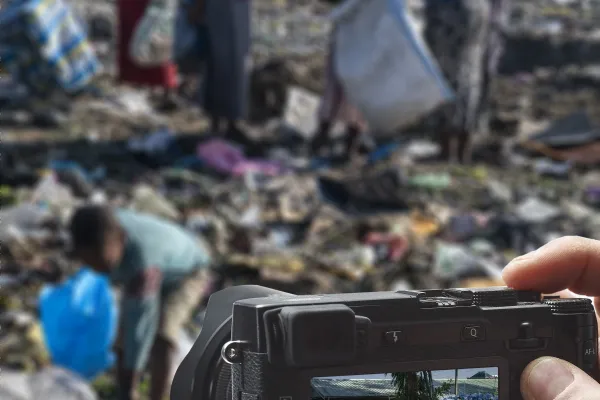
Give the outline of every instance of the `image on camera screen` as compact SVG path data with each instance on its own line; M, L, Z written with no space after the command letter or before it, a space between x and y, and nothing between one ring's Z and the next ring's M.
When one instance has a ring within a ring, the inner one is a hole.
M441 370L349 376L325 377L317 377L312 379L312 400L413 400L498 400L498 368L490 368L472 368L452 370Z

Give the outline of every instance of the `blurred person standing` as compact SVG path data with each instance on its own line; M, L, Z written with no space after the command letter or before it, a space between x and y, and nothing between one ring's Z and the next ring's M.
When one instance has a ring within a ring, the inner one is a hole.
M491 25L487 43L483 69L484 69L483 86L480 104L481 110L481 129L485 130L489 130L490 119L489 108L491 101L491 86L498 73L500 61L504 53L506 41L506 31L509 25L511 0L491 0Z
M152 87L162 89L163 95L159 107L167 112L173 110L177 107L176 92L178 85L178 76L177 67L174 62L168 62L162 65L155 67L145 67L137 65L131 58L129 52L130 44L137 26L142 19L147 8L150 4L152 0L117 0L118 26L118 79L120 82L135 85Z
M484 80L490 78L487 72L486 58L489 53L489 40L492 27L492 0L425 0L425 16L426 24L424 33L425 39L432 53L436 58L443 73L450 86L455 92L456 97L455 101L444 106L429 117L427 122L432 124L442 147L442 157L447 160L453 160L468 164L471 160L472 135L481 129L482 103L486 84Z
M313 153L318 153L325 147L329 147L331 140L331 131L336 121L341 120L345 125L345 157L350 158L361 150L361 140L368 130L368 125L358 109L348 102L341 83L336 74L334 61L335 59L335 41L336 29L334 24L331 31L329 41L329 49L327 57L325 90L322 98L318 116L319 122L319 127L313 138L311 145L311 149ZM339 5L347 0L321 0L330 5ZM364 147L362 150L369 150Z
M252 144L241 125L247 116L249 96L249 80L251 69L251 0L192 0L190 11L190 21L195 24L205 24L208 40L206 71L201 98L202 106L211 119L211 128L214 133L224 133L228 139L246 145Z

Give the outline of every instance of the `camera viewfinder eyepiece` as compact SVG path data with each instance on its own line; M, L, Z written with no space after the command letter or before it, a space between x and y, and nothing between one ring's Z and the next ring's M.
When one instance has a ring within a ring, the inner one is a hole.
M356 319L354 311L345 305L339 304L332 305L285 307L281 311L279 317L283 335L284 355L287 363L299 368L343 364L354 360L356 356Z

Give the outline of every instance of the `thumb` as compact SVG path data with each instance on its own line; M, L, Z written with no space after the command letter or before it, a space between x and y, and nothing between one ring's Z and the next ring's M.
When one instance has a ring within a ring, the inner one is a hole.
M521 385L521 391L525 400L600 400L600 384L595 381L584 372L568 362L558 359L550 357L543 357L528 365L522 374Z

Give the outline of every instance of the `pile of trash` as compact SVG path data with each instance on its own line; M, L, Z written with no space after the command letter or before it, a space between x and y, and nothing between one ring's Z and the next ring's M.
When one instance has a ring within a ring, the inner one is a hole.
M14 144L6 149L5 166L0 174L2 260L0 357L3 367L23 371L42 371L49 364L48 347L56 363L58 344L49 341L50 322L44 320L45 308L48 286L68 290L69 285L84 285L86 278L99 294L109 291L107 284L89 278L64 256L69 240L65 226L74 208L85 202L106 203L157 215L182 224L208 239L218 257L223 287L241 284L258 284L297 294L456 287L475 287L501 285L501 270L507 261L564 234L600 237L599 196L600 174L581 171L575 163L566 165L513 149L512 156L526 162L510 165L463 167L429 163L424 159L439 150L434 143L415 139L381 147L369 157L378 164L359 168L326 168L295 153L293 146L273 146L266 155L252 156L222 139L180 137L164 131L118 143L96 143L92 156L84 143L56 145L42 151L39 145ZM111 375L97 375L112 363L97 356L99 369L91 372L105 399L111 399ZM60 362L86 376L73 358ZM190 324L188 337L194 337L200 326L200 319ZM107 342L102 354L108 354L109 332L95 343ZM114 324L108 312L102 326ZM193 148L191 155L183 150Z
M21 373L3 370L3 380L0 384L0 395L3 399L10 400L18 400L37 399L42 398L50 400L96 400L97 397L93 390L82 380L74 374L66 370L54 367L49 367L45 369L30 375L26 375Z
M300 152L292 139L265 146L262 154L252 154L220 138L179 136L165 129L120 142L76 142L4 145L0 183L2 260L0 360L5 367L23 371L37 371L49 364L48 347L58 348L47 339L51 326L44 318L48 286L67 290L69 282L88 280L65 256L69 241L65 225L76 206L85 203L106 203L171 219L207 238L218 258L223 287L241 284L258 284L297 294L455 287L477 287L501 284L501 270L508 260L564 235L600 236L599 205L600 174L580 168L577 159L562 161L545 158L539 149L526 143L540 143L558 153L572 154L563 148L594 146L597 141L594 125L578 114L558 123L508 151L504 164L464 167L430 163L426 160L439 151L436 144L422 139L409 139L380 146L364 160L364 166L339 167L330 160L309 159ZM190 337L198 332L198 320L190 325ZM98 369L105 369L111 362L105 359ZM91 281L97 288L102 293L102 282ZM68 360L72 369L78 369L76 360ZM486 159L485 152L475 156Z

